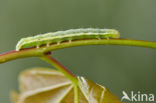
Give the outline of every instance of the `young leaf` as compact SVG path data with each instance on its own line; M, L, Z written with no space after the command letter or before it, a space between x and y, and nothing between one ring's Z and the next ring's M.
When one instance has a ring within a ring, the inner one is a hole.
M74 99L75 93L74 88L74 84L60 72L52 69L42 68L35 68L27 70L20 74L19 80L20 92L19 94L15 92L12 92L11 94L12 102L15 103L74 103ZM86 79L83 77L77 77L78 81L78 91L76 95L78 95L78 99L77 103L121 103L121 101L116 97L106 88L105 87L98 84L90 81Z

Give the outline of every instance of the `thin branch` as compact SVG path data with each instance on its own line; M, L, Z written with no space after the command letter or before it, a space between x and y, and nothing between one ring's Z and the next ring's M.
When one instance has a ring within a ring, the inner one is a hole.
M51 64L53 65L51 66L53 66L57 69L65 74L70 74L70 77L75 77L75 75L71 72L58 61L49 55L42 55L44 56L40 57L41 59Z
M42 55L44 56L40 57L41 59L49 63L61 72L73 83L74 89L74 100L75 102L73 103L79 103L77 102L78 100L78 81L75 75L65 67L59 62L55 59L49 55Z
M51 44L49 47L43 46L39 48L33 48L25 49L18 51L13 51L5 53L0 55L0 63L2 63L15 59L19 58L32 57L38 57L42 56L47 52L63 48L79 46L88 45L119 45L132 46L141 47L152 48L156 48L156 42L147 41L139 40L123 39L103 39L99 40L95 39L88 39L84 40L77 40L70 42L72 43L67 42L63 42L60 44L59 45L55 44Z

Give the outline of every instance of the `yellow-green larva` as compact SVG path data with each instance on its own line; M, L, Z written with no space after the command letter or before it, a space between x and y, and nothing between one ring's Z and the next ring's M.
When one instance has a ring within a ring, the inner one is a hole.
M16 49L17 51L25 48L34 47L38 47L38 48L42 45L47 45L47 47L52 43L56 43L58 44L64 41L69 41L69 43L73 40L77 40L90 39L94 39L98 38L96 39L111 38L119 38L120 35L118 31L113 29L105 29L89 28L82 28L78 29L72 29L64 31L50 32L51 33L42 34L31 37L23 38L20 40L16 46Z

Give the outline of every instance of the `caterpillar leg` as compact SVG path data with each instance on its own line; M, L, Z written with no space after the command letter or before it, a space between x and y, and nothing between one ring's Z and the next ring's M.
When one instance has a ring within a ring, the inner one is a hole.
M61 42L59 42L61 41L57 42L57 45L60 45Z
M68 40L70 44L72 41L72 39L71 39Z
M49 47L50 46L50 42L47 42L46 46Z
M101 40L101 37L99 36L95 37L99 40Z
M37 45L36 48L40 48L40 45Z
M108 40L111 38L107 37L105 38Z

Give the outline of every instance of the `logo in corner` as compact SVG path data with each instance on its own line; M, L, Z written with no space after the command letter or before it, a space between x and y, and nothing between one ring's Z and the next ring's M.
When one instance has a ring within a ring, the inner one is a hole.
M122 91L123 97L122 95L121 101L127 100L133 102L153 102L154 100L154 94L150 93L152 94L148 94L142 93L139 91L135 93L134 91L131 91L129 95L127 95L129 94L124 91Z
M131 101L131 100L128 95L125 91L122 91L123 95L123 98L122 96L121 101L123 101L125 99Z

